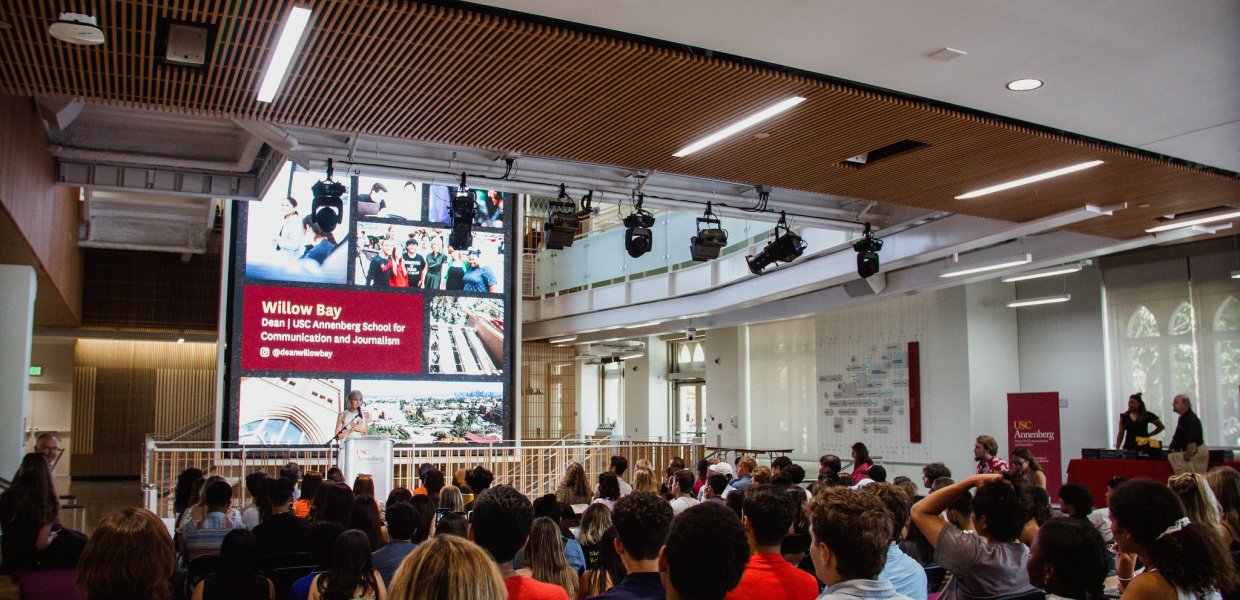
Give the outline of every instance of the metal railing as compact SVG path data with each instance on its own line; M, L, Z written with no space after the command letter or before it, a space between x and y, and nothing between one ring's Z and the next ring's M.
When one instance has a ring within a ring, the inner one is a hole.
M673 457L681 457L690 465L703 457L704 447L697 443L628 440L563 440L531 440L483 445L396 445L393 450L393 485L414 489L422 485L417 476L417 465L431 463L444 472L449 481L456 470L480 465L494 473L496 484L509 484L531 498L554 491L569 464L579 462L591 479L608 468L611 455L620 455L628 459L631 468L640 459L648 460L660 478L663 470ZM298 463L304 471L315 470L323 473L338 463L336 449L319 446L243 446L229 442L162 441L147 437L143 473L143 485L146 507L162 517L173 517L174 491L178 475L187 468L198 468L211 475L221 475L234 485L234 504L239 506L249 501L242 485L245 475L260 469L274 475L289 461Z

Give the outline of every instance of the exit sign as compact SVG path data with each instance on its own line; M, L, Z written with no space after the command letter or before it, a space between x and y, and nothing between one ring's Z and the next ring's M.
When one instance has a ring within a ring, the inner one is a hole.
M43 368L40 366L30 366L29 371L29 376L41 376Z

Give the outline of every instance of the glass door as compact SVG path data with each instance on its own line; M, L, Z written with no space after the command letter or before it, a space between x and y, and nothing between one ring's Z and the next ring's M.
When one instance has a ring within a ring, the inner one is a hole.
M704 393L705 385L703 381L680 381L675 384L675 405L676 413L675 418L677 439L683 442L687 442L699 439L703 435L702 418L704 403Z

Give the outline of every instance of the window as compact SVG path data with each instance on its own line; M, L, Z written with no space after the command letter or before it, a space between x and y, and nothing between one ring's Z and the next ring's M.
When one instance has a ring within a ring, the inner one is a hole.
M265 418L242 425L239 431L239 443L244 444L259 444L274 445L297 444L308 444L310 440L302 430L289 420L281 418Z
M1214 373L1216 384L1212 390L1221 401L1220 414L1223 445L1240 445L1240 401L1236 400L1240 392L1240 301L1233 295L1227 295L1215 312L1210 333L1213 343L1210 345L1214 354Z
M624 387L623 383L624 373L623 362L600 365L600 405L599 409L600 425L609 425L619 429L619 419L622 411Z

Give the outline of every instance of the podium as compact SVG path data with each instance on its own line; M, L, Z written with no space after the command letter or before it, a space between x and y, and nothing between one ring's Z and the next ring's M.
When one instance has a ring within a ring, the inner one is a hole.
M347 481L351 486L358 474L367 474L373 477L375 490L375 499L383 503L393 488L393 440L384 436L350 436L341 443L341 468Z

